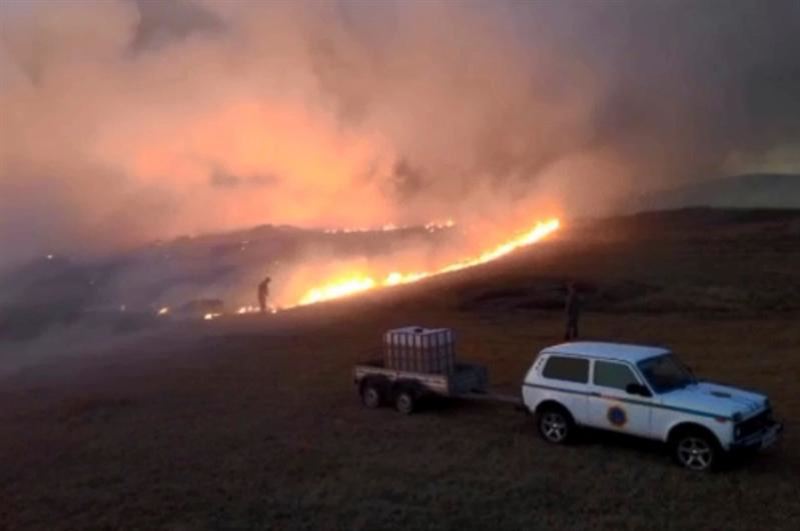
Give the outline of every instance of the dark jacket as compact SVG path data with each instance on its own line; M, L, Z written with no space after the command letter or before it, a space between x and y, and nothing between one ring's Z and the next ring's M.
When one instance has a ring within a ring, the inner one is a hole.
M566 301L566 306L565 308L568 319L573 320L577 320L580 313L581 307L581 303L580 296L574 291L568 293Z

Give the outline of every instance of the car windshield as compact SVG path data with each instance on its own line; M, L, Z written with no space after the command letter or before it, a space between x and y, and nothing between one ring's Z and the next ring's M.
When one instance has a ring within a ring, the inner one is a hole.
M667 354L643 360L638 363L639 369L656 392L661 393L668 392L695 383L696 380L690 371L672 354Z

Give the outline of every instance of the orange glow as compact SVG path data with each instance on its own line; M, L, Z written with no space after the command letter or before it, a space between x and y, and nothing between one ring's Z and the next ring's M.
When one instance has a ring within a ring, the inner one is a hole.
M324 229L324 233L329 234L376 232L389 232L401 230L407 230L417 227L413 225L397 225L393 223L389 223L378 227L335 228ZM426 231L433 232L455 227L455 223L451 218L441 222L432 221L427 223L423 226Z
M558 219L554 218L539 222L534 227L510 240L503 243L474 257L455 262L433 271L413 272L408 273L392 272L382 279L377 279L367 274L358 272L334 279L319 286L308 290L298 301L297 306L307 305L360 293L377 288L407 284L438 275L452 272L490 262L508 254L521 247L536 243L558 229L560 224Z
M249 305L241 306L237 309L236 313L240 315L248 314L253 313L261 313L260 308L255 306ZM272 314L277 313L277 309L271 306L267 306L267 311Z
M368 276L359 274L356 274L343 279L338 279L323 286L310 289L300 300L299 305L306 305L354 294L372 289L380 285L374 279Z

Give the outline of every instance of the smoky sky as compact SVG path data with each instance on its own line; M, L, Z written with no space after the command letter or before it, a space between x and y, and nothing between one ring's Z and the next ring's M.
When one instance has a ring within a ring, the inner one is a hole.
M602 210L624 194L745 171L800 168L800 1L773 1L325 2L62 0L30 2L8 0L0 4L0 265L48 252L100 252L178 234L222 230L265 223L322 226L402 224L448 218L519 226L539 212L583 215Z

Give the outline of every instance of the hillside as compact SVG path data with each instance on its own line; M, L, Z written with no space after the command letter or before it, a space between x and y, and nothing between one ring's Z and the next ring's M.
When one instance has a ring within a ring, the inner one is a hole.
M800 506L796 493L800 464L800 399L795 386L800 377L800 211L730 211L692 209L644 214L569 225L555 237L498 262L426 282L268 316L231 316L210 322L180 321L129 342L49 361L2 377L0 418L0 529L139 529L158 530L277 529L691 529L793 529ZM538 437L529 416L493 404L443 403L406 418L390 410L364 410L352 386L351 367L372 353L386 328L410 324L454 327L460 357L488 365L494 386L513 393L538 349L560 341L562 330L562 287L565 279L577 279L588 300L581 331L588 338L670 345L700 376L766 391L787 428L782 445L722 473L699 477L671 465L659 446L589 433L571 448L552 447Z
M774 208L793 209L800 208L800 174L746 174L695 182L688 185L631 198L624 208L628 211L663 210L691 207L741 208L747 209L756 208Z
M161 324L156 318L158 309L168 306L174 314L197 318L206 313L192 310L205 304L215 304L230 313L242 305L255 303L254 288L268 270L278 284L304 263L306 256L322 253L331 258L380 255L392 249L423 242L434 245L448 238L449 227L408 227L387 231L376 229L347 233L267 225L239 231L179 238L167 241L160 241L100 258L54 255L43 256L23 266L0 273L0 358L5 343L29 341L52 329L68 329L80 326L112 333L148 329Z

